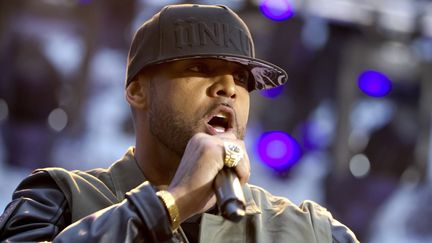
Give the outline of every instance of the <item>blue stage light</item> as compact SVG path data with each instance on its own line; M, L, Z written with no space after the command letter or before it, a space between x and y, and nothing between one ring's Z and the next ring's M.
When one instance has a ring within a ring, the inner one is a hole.
M261 160L268 166L277 171L285 171L289 169L300 159L302 154L300 146L296 140L288 134L282 131L270 131L262 134L258 141L257 146L258 155Z
M264 97L271 98L275 98L280 95L283 92L284 86L283 84L282 86L280 86L273 88L262 90L260 92Z
M291 3L287 0L261 0L259 4L259 8L263 15L270 19L277 21L282 21L291 18L294 14L294 10Z
M376 97L382 97L388 95L392 88L392 84L390 79L385 75L384 74L377 71L371 70L367 70L365 71L359 75L358 82L358 86L362 92L369 96Z

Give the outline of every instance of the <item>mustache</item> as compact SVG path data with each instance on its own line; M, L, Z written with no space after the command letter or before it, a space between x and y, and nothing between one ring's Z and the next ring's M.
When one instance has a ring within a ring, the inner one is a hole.
M205 111L202 117L207 117L211 114L213 114L215 110L219 108L220 106L224 106L230 108L233 112L233 116L231 117L233 126L236 132L237 138L243 140L245 136L245 127L240 127L237 117L236 111L233 106L231 101L219 101L221 102L216 102L210 105Z
M233 118L235 123L237 124L237 118L236 112L231 103L232 102L216 102L218 103L214 103L206 109L203 115L203 117L207 116L211 114L217 109L221 106L224 106L229 108L233 111L234 117L231 118Z

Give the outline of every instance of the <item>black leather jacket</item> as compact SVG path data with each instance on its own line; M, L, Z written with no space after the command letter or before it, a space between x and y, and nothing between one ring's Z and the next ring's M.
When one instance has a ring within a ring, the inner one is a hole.
M0 221L0 240L13 242L34 241L77 242L178 242L171 233L165 212L161 205L152 188L148 183L144 183L128 193L124 200L107 208L102 212L91 215L71 225L72 219L67 199L51 177L46 171L37 171L22 182L13 194L13 200L7 207Z
M133 156L133 149L131 147L124 157L107 169L95 169L87 172L77 171L69 171L59 168L49 168L37 170L21 182L13 194L12 201L8 205L0 218L0 241L20 242L39 241L68 242L170 242L187 241L182 231L172 234L166 213L152 186L146 181Z
M285 198L273 196L261 188L246 184L243 188L246 201L246 218L237 223L224 220L221 216L205 213L199 221L186 227L185 221L175 234L171 231L166 213L153 188L146 180L140 170L133 156L133 149L130 149L123 158L107 169L95 169L87 172L77 171L69 171L59 168L49 168L38 170L22 181L14 193L12 201L0 218L0 242L15 242L43 241L66 242L189 242L182 230L193 228L200 237L194 241L209 242L224 242L228 241L249 242L294 242L298 243L349 242L359 242L348 228L334 219L328 211L315 203L306 200L298 207ZM194 235L193 230L187 231L189 239Z

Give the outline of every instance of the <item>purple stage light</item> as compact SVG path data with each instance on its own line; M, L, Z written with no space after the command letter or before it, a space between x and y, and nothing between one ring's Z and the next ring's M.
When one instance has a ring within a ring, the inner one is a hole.
M259 8L263 15L270 19L277 21L282 21L291 18L294 14L294 10L291 3L287 0L261 0L259 4Z
M79 4L86 5L91 3L93 1L91 0L79 0Z
M376 97L381 97L385 96L390 92L392 88L392 84L389 78L385 75L384 74L377 71L371 70L367 70L360 74L360 75L358 79L358 85L361 91L367 95L369 96Z
M257 144L257 148L258 154L261 160L268 166L277 171L284 171L290 169L301 157L301 150L300 146L296 140L288 134L282 131L273 131L269 132L263 133L259 139Z
M260 92L264 97L271 98L275 98L281 94L283 92L284 86L282 86L284 85L273 88L262 90Z

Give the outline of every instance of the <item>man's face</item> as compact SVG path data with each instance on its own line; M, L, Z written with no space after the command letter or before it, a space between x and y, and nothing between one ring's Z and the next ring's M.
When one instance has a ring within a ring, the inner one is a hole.
M157 67L150 81L149 103L149 121L151 134L168 148L181 156L185 149L188 142L193 135L199 132L215 135L219 133L230 132L234 133L238 138L243 140L249 112L249 93L247 89L249 73L244 67L238 64L217 59L189 59L162 64Z

